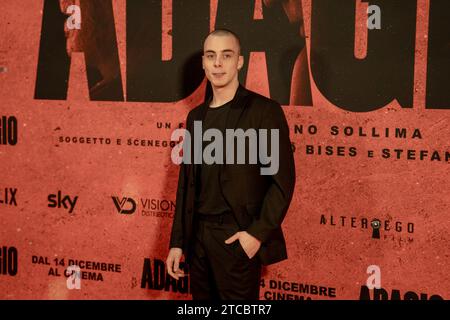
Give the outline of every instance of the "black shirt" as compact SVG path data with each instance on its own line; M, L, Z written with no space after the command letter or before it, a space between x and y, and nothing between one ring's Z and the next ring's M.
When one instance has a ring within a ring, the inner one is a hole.
M219 176L220 164L215 163L211 164L206 164L204 161L202 152L202 164L196 164L198 171L195 204L196 212L203 214L220 214L231 210L226 201L221 191ZM224 143L225 137L225 124L230 106L233 100L232 100L218 107L209 107L202 125L202 131L204 132L208 129L215 128L221 131ZM208 145L214 141L214 137L211 141L203 142L203 149ZM222 163L224 162L225 156L225 143L223 146L223 155L224 157ZM211 155L215 156L214 151Z

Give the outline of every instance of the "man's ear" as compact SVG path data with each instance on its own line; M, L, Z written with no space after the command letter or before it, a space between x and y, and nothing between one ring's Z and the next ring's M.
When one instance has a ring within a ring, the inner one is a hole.
M244 61L244 57L240 55L238 59L238 70L239 70L243 67Z

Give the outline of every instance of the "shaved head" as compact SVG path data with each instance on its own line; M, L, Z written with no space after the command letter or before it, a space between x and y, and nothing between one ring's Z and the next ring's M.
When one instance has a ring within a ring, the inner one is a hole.
M205 38L203 42L203 46L208 38L208 37L213 36L232 36L235 40L237 42L238 48L238 53L240 56L241 52L241 45L239 37L232 31L228 29L222 28L221 29L217 29L209 33Z

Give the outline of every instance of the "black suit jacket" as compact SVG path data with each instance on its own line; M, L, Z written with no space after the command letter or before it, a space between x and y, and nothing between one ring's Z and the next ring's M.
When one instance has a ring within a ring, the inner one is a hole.
M257 254L264 265L272 264L287 258L286 246L281 224L286 214L292 198L296 181L294 159L289 136L289 128L283 110L279 103L249 90L239 85L227 116L225 128L236 129L241 128L245 131L250 128L259 129L279 129L279 168L277 173L273 175L260 175L261 164L236 164L222 164L220 170L219 177L223 195L233 212L241 230L244 230L263 242ZM195 190L197 184L195 180L197 165L181 163L180 167L175 211L170 242L170 248L176 247L182 248L187 262L189 263L190 244L192 240ZM203 121L211 99L210 97L202 104L189 112L186 122L186 129L190 132L192 143L194 138L193 121ZM248 145L246 145L246 155L248 155Z

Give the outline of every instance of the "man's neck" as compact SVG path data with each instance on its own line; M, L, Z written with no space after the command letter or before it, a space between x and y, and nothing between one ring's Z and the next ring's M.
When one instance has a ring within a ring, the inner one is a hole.
M225 87L212 87L213 93L213 97L210 103L210 107L214 108L222 105L232 100L235 95L237 90L239 86L239 82L235 80L235 82L230 83L230 85Z

